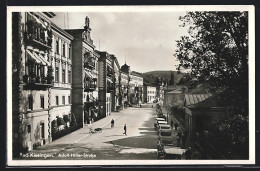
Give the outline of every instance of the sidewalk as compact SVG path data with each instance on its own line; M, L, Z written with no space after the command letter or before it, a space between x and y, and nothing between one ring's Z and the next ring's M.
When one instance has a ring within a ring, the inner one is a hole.
M89 136L90 135L89 132L90 128L94 129L95 128L103 128L106 126L111 124L111 120L113 119L116 120L121 116L125 113L124 112L128 110L129 109L125 109L125 110L118 112L111 112L111 114L106 117L101 119L97 121L92 123L93 124L85 124L82 129L81 127L80 129L73 132L58 139L50 143L51 144L64 144L65 141L66 143L67 144L74 144Z

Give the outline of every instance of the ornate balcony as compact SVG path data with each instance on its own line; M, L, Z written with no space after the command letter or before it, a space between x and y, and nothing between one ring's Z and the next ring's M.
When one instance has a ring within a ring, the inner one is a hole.
M95 68L95 61L94 56L93 58L90 52L86 52L84 55L84 68L86 68L92 70Z
M52 33L51 29L47 29L42 26L42 25L37 22L33 20L29 20L27 23L27 31L26 31L24 36L27 44L28 45L32 46L37 47L40 49L45 49L43 50L51 49L52 43Z
M52 69L53 71L52 67L48 67L48 69L47 76L44 75L40 76L35 74L35 68L33 63L29 63L29 75L23 75L23 77L24 89L29 90L46 90L48 88L53 87L53 82Z
M95 90L96 88L96 82L92 80L88 81L85 82L84 91L87 92L91 92Z
M111 68L108 68L107 71L107 75L108 77L112 77L114 72L113 71Z

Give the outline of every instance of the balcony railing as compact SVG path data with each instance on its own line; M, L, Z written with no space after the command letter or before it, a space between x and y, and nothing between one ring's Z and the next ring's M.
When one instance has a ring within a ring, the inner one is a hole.
M91 53L90 52L86 52L84 55L84 68L86 68L92 70L95 68L95 60Z
M89 60L90 61L85 61L84 64L84 68L87 68L93 70L95 67L95 65L93 61Z
M50 49L52 45L52 31L45 28L40 24L35 21L31 20L30 19L27 23L27 32L25 32L25 39L27 40L27 44L30 45L35 45L42 48L47 49L45 48Z
M84 91L86 92L90 92L95 90L96 88L96 82L94 81L87 81L85 84Z
M32 90L44 90L48 88L53 87L53 79L52 79L48 77L42 76L43 77L38 76L34 77L35 76L23 75L23 81L25 84L25 89Z
M108 77L112 77L113 75L113 70L111 69L107 69L107 75Z
M23 75L23 82L25 85L25 89L32 90L44 90L50 87L53 87L53 78L52 74L53 70L51 66L48 67L47 75L36 75L35 68L35 64L32 62L28 62L29 64L29 74L27 75L28 74Z
M110 93L114 91L113 86L108 86L107 89L107 93Z

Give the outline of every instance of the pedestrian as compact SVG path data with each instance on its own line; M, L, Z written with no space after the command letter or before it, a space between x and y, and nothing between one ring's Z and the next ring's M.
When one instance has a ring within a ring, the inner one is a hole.
M176 123L174 124L175 130L176 131L177 131L178 125L178 123Z
M127 132L126 134L127 130L126 123L124 126L124 131L123 135L127 135Z
M171 127L173 130L173 120L171 120Z
M115 127L114 126L114 120L112 118L111 123L111 128Z
M188 149L185 153L186 159L191 159L192 154L191 149L191 147L188 147Z

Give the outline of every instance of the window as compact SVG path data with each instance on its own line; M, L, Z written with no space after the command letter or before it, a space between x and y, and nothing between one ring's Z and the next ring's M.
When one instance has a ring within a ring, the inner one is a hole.
M62 72L62 83L65 83L65 69L63 69Z
M59 98L60 97L56 96L56 104L58 107L59 103Z
M29 123L27 126L27 130L28 134L31 133L31 125Z
M69 44L68 47L68 58L71 58L71 48Z
M65 96L62 96L62 104L65 105Z
M68 103L71 104L71 99L69 95L68 98Z
M55 82L59 82L59 67L56 67L55 70Z
M31 125L29 124L28 123L27 128L28 135L30 142L31 140Z
M28 106L29 104L28 109L33 110L33 99L32 95L29 95L28 98Z
M42 94L40 97L41 108L44 109L44 96Z
M65 43L63 43L62 46L62 54L65 58Z
M71 71L68 71L68 83L71 83Z
M56 39L56 53L59 54L59 41L60 40Z
M44 136L44 123L42 123L40 124L40 128L41 136L40 136L43 140Z

